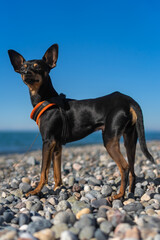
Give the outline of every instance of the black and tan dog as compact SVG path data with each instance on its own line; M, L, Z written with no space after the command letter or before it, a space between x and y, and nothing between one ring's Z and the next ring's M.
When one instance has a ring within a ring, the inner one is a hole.
M55 189L62 184L61 175L61 159L62 145L66 143L78 140L97 130L102 130L103 139L104 145L109 154L116 163L120 171L121 177L121 181L120 192L108 200L117 199L124 196L129 174L129 191L134 193L135 183L135 178L134 167L137 138L139 138L140 147L146 158L154 162L153 158L149 152L146 145L142 112L140 106L130 97L117 92L95 99L79 100L67 99L63 96L58 94L52 85L49 74L50 70L56 66L58 55L58 45L54 43L46 52L41 60L34 60L26 61L20 54L13 50L8 51L10 59L15 71L21 74L24 83L28 86L32 104L34 108L30 116L37 122L43 141L42 162L41 177L38 186L26 195L31 195L39 193L44 185L48 182L48 176L51 160L52 158L54 170ZM120 146L119 142L122 135L123 137L128 159L128 163L124 158L120 151Z

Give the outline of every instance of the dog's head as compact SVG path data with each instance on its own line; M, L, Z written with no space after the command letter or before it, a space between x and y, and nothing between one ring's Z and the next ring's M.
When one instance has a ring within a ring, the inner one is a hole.
M8 52L10 59L11 63L13 66L14 70L18 73L20 73L22 78L24 82L29 88L30 90L34 92L39 89L39 88L42 84L46 76L49 74L50 70L56 66L56 64L58 57L58 46L59 45L55 44L48 49L41 60L31 60L27 61L24 59L22 55L21 55L17 52L13 50L8 50Z

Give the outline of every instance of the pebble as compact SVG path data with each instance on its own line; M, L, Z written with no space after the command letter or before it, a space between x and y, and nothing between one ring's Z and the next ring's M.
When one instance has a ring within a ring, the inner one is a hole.
M141 198L141 201L149 201L151 199L150 194L149 196L146 192Z
M104 240L108 239L106 235L99 229L97 229L95 233L95 236L96 240Z
M144 189L143 189L140 187L136 187L135 190L135 194L134 192L135 196L140 197L142 197L143 196L145 192Z
M35 212L39 212L38 211L43 209L42 203L40 202L38 202L33 205L32 206L30 210Z
M5 208L1 205L0 206L0 215L1 215L5 212Z
M160 194L155 194L154 197L154 199L158 200L160 203Z
M113 226L111 222L107 221L103 221L100 225L100 227L101 231L105 234L109 234L113 229Z
M63 223L58 223L60 224L57 224L50 229L54 232L56 239L59 238L60 238L62 232L66 231L67 229L68 231L68 227L67 224Z
M27 158L27 162L28 164L33 166L36 165L36 160L33 156L29 156L31 157Z
M91 185L96 186L100 186L101 184L101 180L99 180L94 177L90 177L88 181L88 184Z
M108 205L108 203L106 199L105 198L101 198L103 199L94 200L91 202L91 206L95 208L98 208L103 205Z
M118 208L116 209L121 208L123 207L123 204L121 200L117 199L118 200L114 200L112 203L112 207L114 208Z
M106 185L102 186L101 192L103 197L111 196L112 192L112 187L109 185Z
M0 239L11 240L35 240L40 239L53 240L57 239L64 240L77 240L81 239L102 240L117 240L121 239L128 240L159 240L160 218L160 167L160 144L156 142L151 142L146 144L151 147L152 154L156 156L156 165L146 161L138 147L135 168L136 175L141 177L136 179L136 183L135 194L129 193L127 188L124 198L115 200L110 205L106 199L109 196L113 195L119 191L120 174L115 164L106 153L106 151L103 147L98 145L64 148L63 153L62 178L64 186L54 191L53 171L49 174L48 183L38 195L27 197L24 194L36 186L40 179L40 171L41 151L29 152L24 161L22 159L22 155L16 154L6 160L6 157L0 155L0 161L5 168L12 165L19 166L15 169L11 169L10 173L5 172L5 176L0 183ZM124 152L123 146L121 151Z
M80 231L79 235L79 239L84 240L82 239L87 239L85 240L90 239L94 236L95 228L96 227L90 226L86 226Z
M86 193L90 191L91 189L89 185L85 185L84 188L84 190Z
M20 213L19 220L19 226L21 226L25 224L29 224L30 220L30 217L27 215L22 213L21 215Z
M27 232L31 233L32 234L46 228L50 228L52 225L50 221L48 220L42 219L44 220L40 220L29 223L27 230Z
M86 214L89 214L91 212L89 208L83 208L83 209L79 211L76 215L76 218L78 219L82 218L80 217Z
M135 202L128 204L123 207L123 208L126 212L130 212L134 211L135 212L141 209L143 209L143 205L139 202Z
M31 188L30 184L26 183L27 182L22 182L21 184L20 182L19 189L22 190L23 193L26 193L30 191L31 189Z
M64 211L69 208L71 208L71 206L69 202L65 200L61 200L63 201L60 201L56 207L56 210L59 211Z
M33 234L34 237L40 240L54 240L55 238L55 233L50 229L45 229L43 230L42 230Z
M64 231L61 233L61 237L60 240L78 240L77 236L71 232L69 231Z
M27 177L23 177L22 180L23 183L27 183L30 184L31 182L31 180Z
M19 240L37 240L37 238L36 238L32 235L30 233L24 232L26 233L20 233L20 238L17 239Z
M55 217L54 218L54 225L57 225L61 223L65 223L68 224L69 220L69 214L65 211L57 213Z
M82 201L74 201L73 205L72 206L72 210L75 215L81 210L84 208L89 208L89 204L86 203Z
M8 223L10 223L13 218L14 218L14 214L11 212L7 212L6 210L3 214L4 221Z

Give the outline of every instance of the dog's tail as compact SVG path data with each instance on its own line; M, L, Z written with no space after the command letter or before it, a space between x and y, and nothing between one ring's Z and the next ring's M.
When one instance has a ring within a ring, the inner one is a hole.
M143 116L142 111L139 105L137 103L133 105L133 109L135 110L137 116L136 127L137 132L140 146L141 149L146 158L150 160L153 163L155 163L153 156L149 153L146 143L145 134L144 127Z

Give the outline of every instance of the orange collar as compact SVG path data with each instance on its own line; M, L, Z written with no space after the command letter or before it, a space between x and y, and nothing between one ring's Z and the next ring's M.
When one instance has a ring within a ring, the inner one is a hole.
M53 103L51 103L47 101L43 101L39 103L35 106L30 115L30 118L34 120L34 122L35 120L38 126L38 121L42 114L49 108L57 104Z

